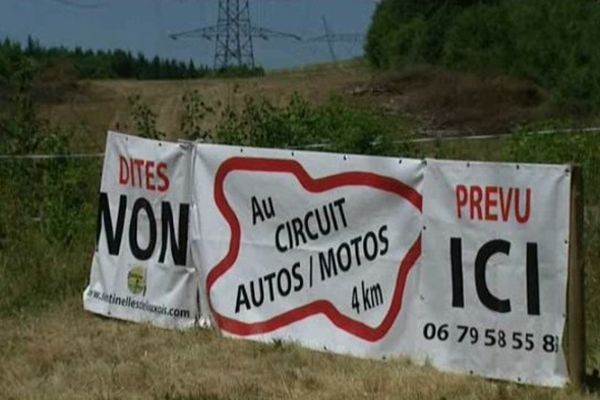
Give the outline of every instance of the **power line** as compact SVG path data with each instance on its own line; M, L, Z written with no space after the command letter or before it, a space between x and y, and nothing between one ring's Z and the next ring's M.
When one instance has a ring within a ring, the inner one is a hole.
M356 42L360 40L364 40L365 35L358 33L348 33L336 34L329 26L326 18L323 14L322 18L324 33L324 35L318 36L312 38L306 39L307 43L323 42L327 43L331 58L333 63L337 63L337 56L334 49L334 43L339 42L344 42L356 44Z
M332 39L333 33L329 27L325 16L323 15L322 17L323 25L327 42L331 57L332 57L332 62L337 63L337 57L334 50L333 43L333 37Z
M199 28L170 35L171 39L176 40L180 38L201 38L215 41L214 69L224 69L232 67L246 67L255 68L255 63L253 41L255 37L266 41L272 38L287 38L297 40L302 40L299 36L262 27L252 26L250 15L249 0L219 0L218 7L218 19L216 25Z
M97 9L105 6L109 3L106 1L90 3L83 3L72 0L50 0L61 5L74 8L87 9Z

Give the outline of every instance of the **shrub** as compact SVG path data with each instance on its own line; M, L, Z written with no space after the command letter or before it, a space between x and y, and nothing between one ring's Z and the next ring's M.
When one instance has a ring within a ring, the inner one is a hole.
M373 66L383 68L426 63L464 70L486 72L491 70L530 79L551 92L559 106L567 105L579 110L588 111L600 108L600 50L596 45L600 39L600 6L593 0L553 0L423 1L420 6L416 6L414 0L383 0L378 6L369 33L366 48L367 57Z
M101 164L96 160L76 160L65 157L59 157L54 159L10 159L0 160L0 202L3 206L0 215L0 307L0 315L18 313L23 308L37 308L62 299L82 290L89 263L89 255L93 246L95 206L92 200L97 192ZM5 115L0 116L0 154L24 155L42 153L68 156L70 152L68 132L50 125L38 116L31 89L36 75L26 59L21 59L21 69L13 75L9 85Z
M180 124L180 131L187 140L205 140L209 134L204 127L204 119L207 114L214 114L214 109L205 103L198 91L194 89L195 90L187 91L182 97L183 109Z
M600 205L600 153L598 149L600 142L600 134L566 134L530 135L525 131L513 135L507 142L503 148L503 159L515 162L550 163L556 164L565 163L576 163L582 165L586 186L585 198L588 204Z
M380 113L354 109L344 104L341 100L334 98L323 106L313 106L298 95L293 95L287 105L279 107L264 99L257 100L249 97L245 99L245 103L241 110L226 109L215 131L215 139L220 142L230 144L264 147L295 148L299 149L314 148L313 145L322 145L317 147L328 151L369 154L384 154L397 155L407 151L407 144L398 142L398 125Z
M514 50L514 45L510 34L511 26L510 17L506 8L497 6L481 5L466 10L455 19L448 33L443 52L443 63L453 68L473 71L490 69L500 70L510 63Z
M495 4L502 0L382 0L377 7L367 36L366 51L366 57L373 66L380 68L384 68L397 65L393 60L402 60L408 58L397 53L407 50L411 53L420 53L425 61L434 64L439 62L443 51L447 31L456 15L465 9L477 4ZM406 43L400 43L392 38L407 40ZM411 35L410 32L419 31L419 35Z
M165 133L158 130L157 127L157 115L141 97L139 94L133 94L128 97L128 102L135 127L135 131L132 133L136 133L145 138L160 140L165 138Z

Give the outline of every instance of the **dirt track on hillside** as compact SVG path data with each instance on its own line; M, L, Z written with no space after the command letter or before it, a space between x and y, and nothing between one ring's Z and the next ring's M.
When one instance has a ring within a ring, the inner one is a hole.
M179 137L182 97L187 91L196 90L207 104L237 107L242 105L246 96L263 97L276 104L284 104L294 93L298 93L312 103L321 103L332 95L344 93L349 88L367 84L371 81L371 74L365 67L346 67L273 73L263 77L243 79L204 79L181 81L155 81L113 80L82 82L78 91L72 95L70 100L44 105L44 115L53 122L86 128L76 135L86 135L80 140L75 140L75 144L85 151L97 151L103 148L104 135L107 129L116 129L127 132L133 130L134 125L127 99L132 95L139 94L144 102L157 114L157 129L168 134L168 138L174 139ZM215 121L218 115L206 115L206 123L209 128Z
M179 133L183 102L182 97L188 91L197 90L203 101L222 110L225 106L240 107L246 97L263 97L275 104L285 104L295 92L314 104L322 103L332 96L339 96L358 106L379 108L387 113L405 116L415 122L415 131L438 135L458 135L501 133L509 131L516 126L547 118L551 113L547 95L531 82L498 76L482 77L470 74L446 72L422 69L399 73L376 73L363 66L352 65L341 67L330 67L311 70L273 73L263 77L243 79L205 79L181 81L134 81L114 80L81 82L78 89L68 100L44 105L44 113L51 121L76 127L74 143L82 151L98 151L102 149L106 130L113 129L128 132L135 131L128 99L137 93L156 115L157 130L167 133L169 140L181 137ZM219 117L219 113L206 115L204 128L210 131Z

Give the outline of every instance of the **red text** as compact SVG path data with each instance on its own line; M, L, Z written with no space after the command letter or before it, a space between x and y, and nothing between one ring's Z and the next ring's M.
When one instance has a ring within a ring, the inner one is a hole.
M458 219L467 218L474 220L481 220L493 222L498 221L506 222L512 219L516 220L519 224L525 224L530 220L531 214L531 198L532 192L530 188L523 189L510 187L510 188L495 186L473 186L457 185L455 190L456 198L456 209Z
M167 172L167 164L163 163L154 163L156 162L140 159L130 159L120 156L119 165L119 181L120 185L143 188L152 191L165 192L169 190L170 182Z

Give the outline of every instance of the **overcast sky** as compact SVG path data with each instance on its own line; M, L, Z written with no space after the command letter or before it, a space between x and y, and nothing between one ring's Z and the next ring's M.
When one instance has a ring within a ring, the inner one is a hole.
M0 0L0 36L24 41L30 34L44 45L64 45L68 47L79 46L96 49L109 49L120 48L144 53L148 56L157 55L185 60L193 58L195 62L213 66L214 43L200 39L170 40L168 34L216 24L218 0ZM254 25L307 37L323 35L322 15L327 18L331 30L337 33L366 33L376 4L374 0L250 0L251 16ZM257 63L269 69L285 68L332 60L326 43L299 43L282 39L274 39L267 41L255 40L255 52ZM339 59L346 59L363 54L363 42L337 43L334 48Z

